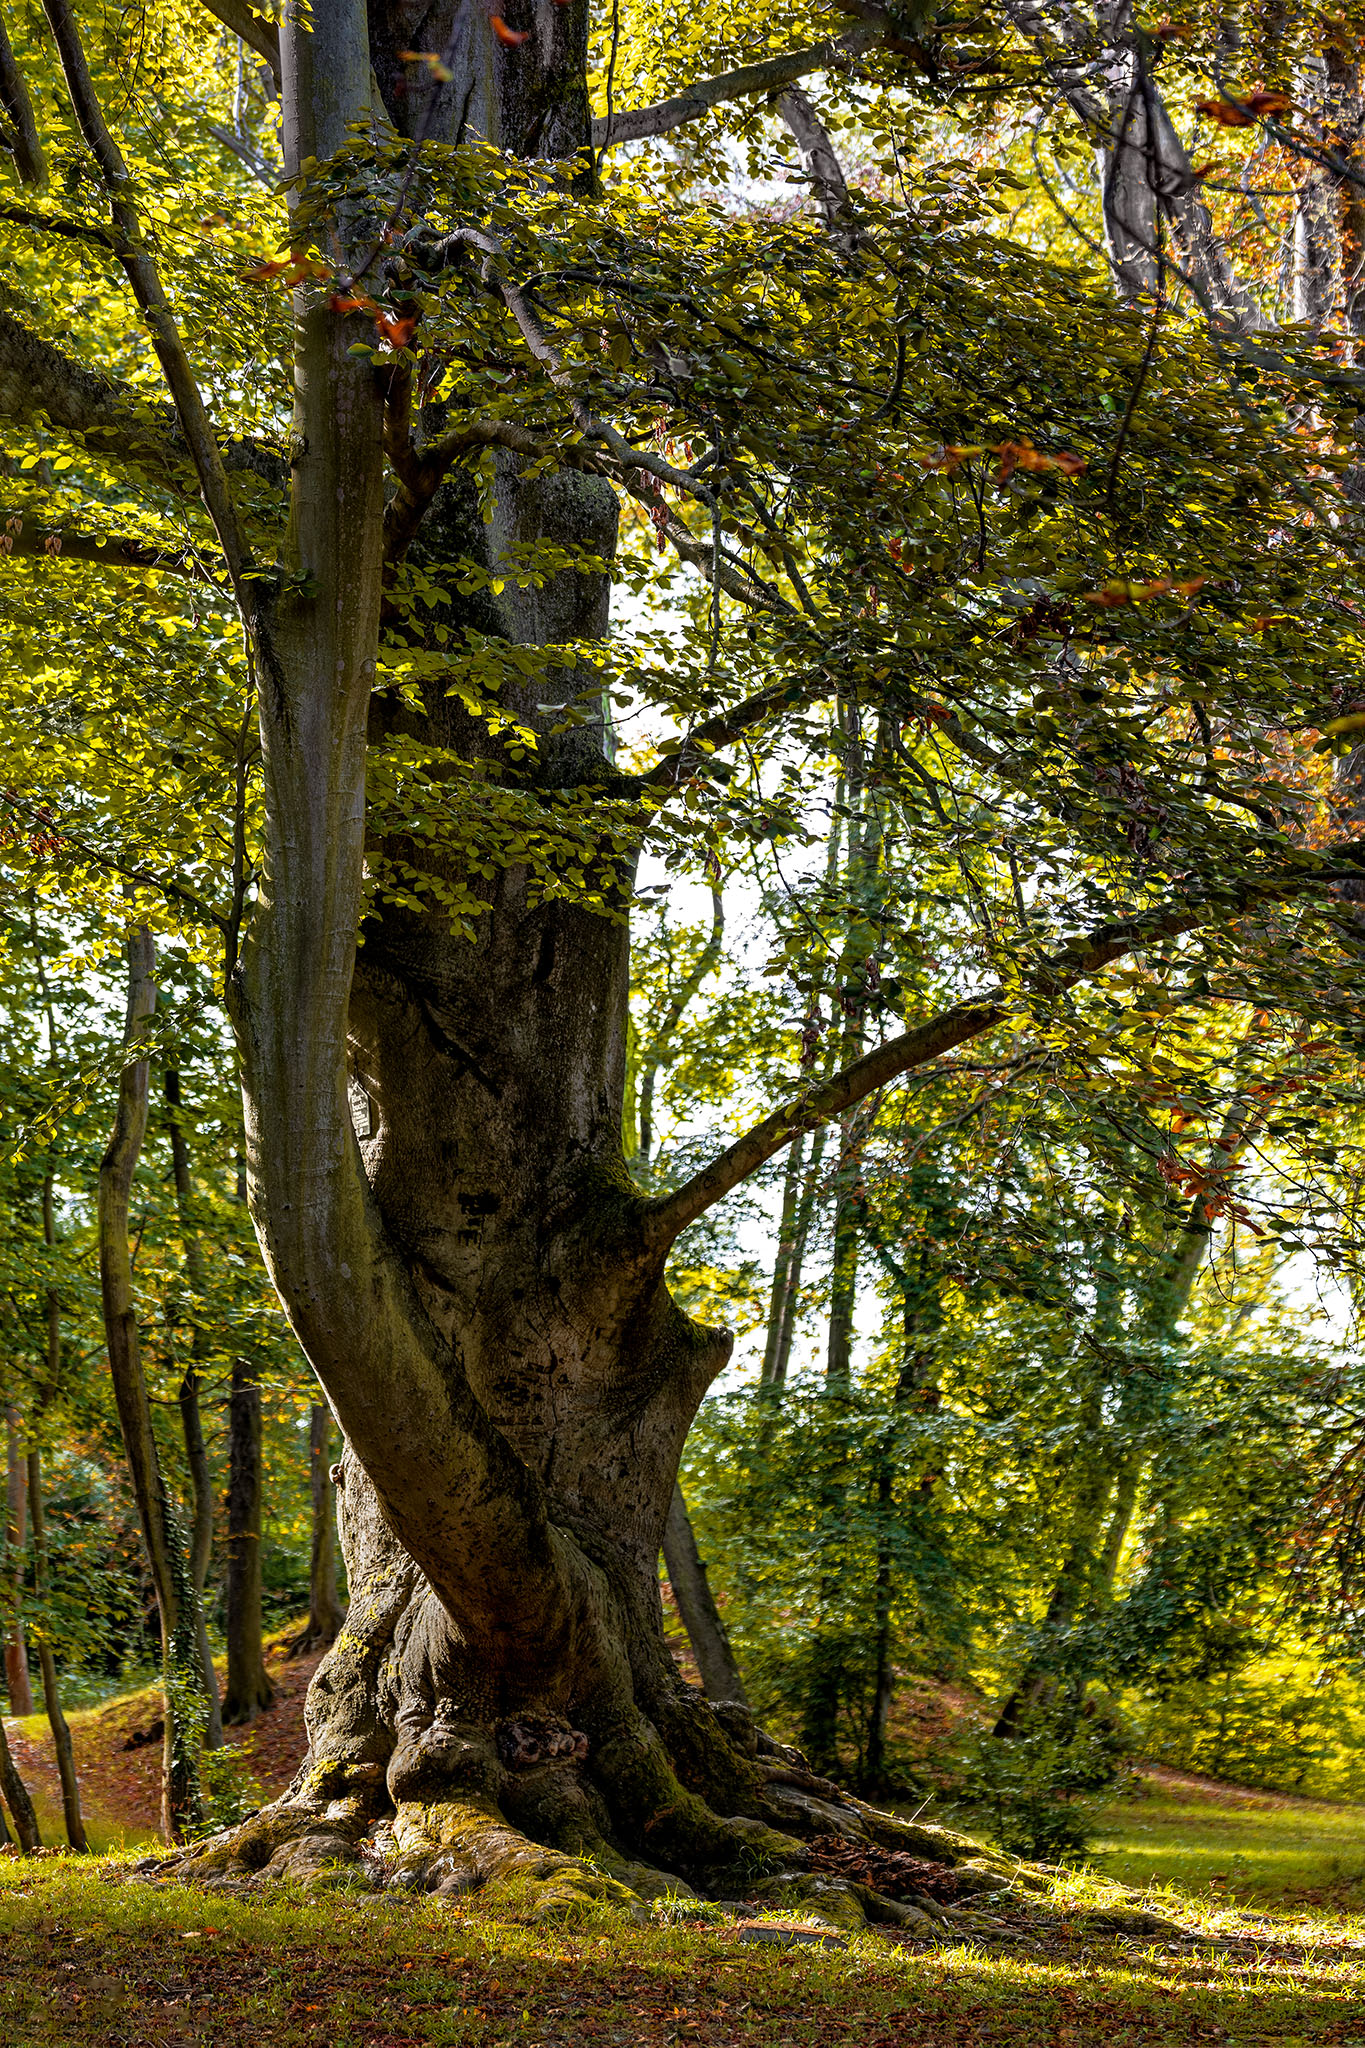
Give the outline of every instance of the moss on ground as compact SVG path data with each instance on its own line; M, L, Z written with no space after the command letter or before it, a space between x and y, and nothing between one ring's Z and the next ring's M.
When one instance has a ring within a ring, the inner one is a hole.
M1215 2041L1264 2048L1365 2046L1365 1855L1365 1810L1244 1793L1157 1773L1144 1796L1114 1804L1104 1815L1089 1869L1052 1880L1049 1898L1017 1900L992 1927L990 1905L970 1938L899 1939L893 1930L857 1932L833 1948L746 1940L734 1921L684 1899L642 1927L585 1907L576 1925L536 1925L508 1899L501 1908L339 1888L321 1895L283 1888L237 1897L128 1881L129 1860L0 1856L0 2044L17 2048L427 2048L665 2048L807 2048L1107 2048ZM93 1791L117 1790L154 1753L122 1746L157 1705L152 1694L102 1705L81 1717ZM1120 1885L1137 1890L1157 1916L1203 1935L1203 1945L1183 1943L1125 1913L1125 1926L1099 1918ZM119 1821L90 1801L98 1842L116 1838ZM293 1743L291 1700L273 1747Z

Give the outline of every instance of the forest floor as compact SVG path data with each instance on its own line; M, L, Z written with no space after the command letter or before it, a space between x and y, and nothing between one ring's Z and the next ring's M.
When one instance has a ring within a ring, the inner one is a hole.
M666 2048L807 2048L1132 2048L1145 2044L1226 2043L1238 2048L1365 2047L1365 1810L1247 1792L1158 1770L1105 1813L1088 1870L1054 1877L1049 1895L983 1908L967 1937L944 1934L931 1944L874 1930L814 1947L793 1939L796 1928L732 1921L627 1926L616 1919L556 1928L466 1905L345 1890L312 1897L282 1889L236 1897L137 1881L131 1866L154 1821L157 1743L145 1739L159 1708L149 1691L72 1716L100 1858L0 1856L0 2041L4 2048L377 2048ZM266 1793L286 1784L303 1750L302 1696L314 1659L283 1660L280 1637L270 1660L281 1702L237 1740ZM16 1753L52 1811L39 1724L9 1722ZM1100 1916L1137 1894L1156 1919L1124 1929Z
M159 1681L68 1714L87 1827L93 1850L100 1852L155 1846L159 1822L162 1710ZM255 1781L263 1803L286 1790L307 1750L303 1701L321 1652L290 1658L287 1646L298 1630L297 1622L266 1639L266 1668L276 1692L276 1704L249 1726L225 1729L225 1744L240 1757L242 1773ZM62 1840L60 1788L47 1721L42 1711L5 1724L17 1765L34 1798L45 1842ZM220 1684L226 1676L220 1659Z

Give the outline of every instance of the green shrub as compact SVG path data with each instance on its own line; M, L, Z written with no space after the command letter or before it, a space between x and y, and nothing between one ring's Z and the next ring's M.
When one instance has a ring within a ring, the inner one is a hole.
M1081 1710L1070 1704L1034 1710L1011 1737L997 1737L983 1728L960 1743L951 1764L955 1789L1003 1850L1019 1857L1054 1862L1082 1855L1090 1842L1099 1809L1129 1776L1123 1741L1113 1720L1089 1705Z
M1192 1680L1169 1689L1156 1701L1134 1704L1135 1741L1148 1760L1262 1790L1358 1800L1365 1794L1365 1768L1362 1763L1365 1706L1358 1681L1342 1676L1327 1684L1323 1674L1287 1659L1268 1660L1249 1671L1225 1673L1209 1681Z
M207 1834L235 1824L251 1816L265 1803L264 1789L251 1771L249 1754L245 1745L237 1744L201 1752L200 1771L203 1805L201 1832Z

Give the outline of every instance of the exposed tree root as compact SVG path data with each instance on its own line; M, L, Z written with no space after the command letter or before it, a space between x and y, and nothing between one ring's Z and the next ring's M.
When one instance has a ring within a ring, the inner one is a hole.
M302 1886L413 1890L554 1919L610 1910L636 1917L710 1900L786 1912L841 1932L870 1924L934 1932L955 1909L881 1878L906 1858L967 1873L976 1868L990 1889L1008 1884L1012 1866L985 1858L970 1838L877 1810L811 1771L800 1754L769 1739L740 1702L716 1707L679 1681L657 1625L657 1584L616 1570L609 1551L581 1560L582 1618L559 1678L547 1685L515 1667L490 1680L488 1656L475 1654L378 1512L372 1491L349 1455L340 1496L352 1602L345 1626L309 1686L307 1757L288 1793L256 1816L157 1865L157 1876L237 1889L286 1880ZM855 1858L842 1868L830 1840Z
M589 1775L573 1741L555 1731L525 1729L498 1745L484 1730L448 1724L401 1742L388 1766L311 1756L288 1794L247 1821L157 1863L156 1874L234 1890L287 1880L309 1889L356 1886L410 1890L524 1912L537 1919L564 1919L609 1908L634 1918L707 1896L799 1918L844 1933L870 1924L932 1933L953 1923L942 1904L894 1885L899 1897L831 1867L831 1842L843 1843L856 1859L852 1868L933 1867L996 1890L1009 1882L1012 1867L986 1859L968 1838L881 1812L788 1763L756 1781L758 1813L720 1816L674 1783L676 1807L639 1831L668 1844L669 1868L646 1860L623 1843L609 1799ZM671 1864L681 1843L686 1852L687 1877ZM519 1746L511 1767L496 1755Z

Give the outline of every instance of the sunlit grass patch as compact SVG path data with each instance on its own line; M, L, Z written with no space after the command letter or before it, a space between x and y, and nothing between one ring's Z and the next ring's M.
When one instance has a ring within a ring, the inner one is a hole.
M1116 1804L1105 1813L1089 1860L1102 1875L1132 1887L1173 1885L1186 1893L1215 1900L1281 1907L1302 1903L1365 1910L1365 1808L1261 1798L1234 1801L1164 1793Z

